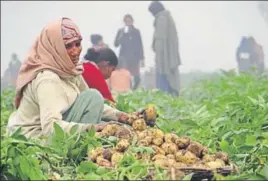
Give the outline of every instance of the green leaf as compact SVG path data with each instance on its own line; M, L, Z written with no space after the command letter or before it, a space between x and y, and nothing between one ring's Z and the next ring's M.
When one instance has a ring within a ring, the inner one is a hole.
M189 181L192 179L193 173L189 174L183 177L185 178L181 179L184 181L188 180Z
M91 161L84 161L86 162L81 162L79 166L78 165L77 170L79 173L86 174L92 172L94 172L97 168L97 166Z
M225 152L229 152L229 143L227 141L223 140L222 140L219 145L220 145L221 150Z
M258 143L257 142L256 136L251 135L247 135L249 136L246 136L246 143L245 144L250 146L254 146Z
M264 175L267 180L268 180L268 165L265 165L264 168Z
M72 135L76 133L78 129L78 125L75 125L71 128L70 133Z
M55 133L54 133L57 139L59 140L63 140L65 136L64 133L63 129L55 122L54 123L54 127Z
M88 134L89 137L94 137L96 131L94 126L91 126L90 130Z

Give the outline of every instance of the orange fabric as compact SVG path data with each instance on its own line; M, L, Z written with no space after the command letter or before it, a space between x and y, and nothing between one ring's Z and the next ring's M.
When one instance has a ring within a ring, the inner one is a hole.
M118 69L114 71L113 71L109 81L110 83L111 90L117 91L119 92L123 92L130 91L131 89L131 75L129 71L125 69Z
M50 23L44 27L40 34L35 41L20 69L17 80L16 85L16 92L15 105L17 109L20 103L22 90L29 82L36 78L37 74L41 71L45 69L49 69L56 73L61 77L70 77L81 74L83 70L79 66L74 64L67 53L65 46L65 44L78 39L82 39L81 34L78 28L75 23L71 20L67 18L61 18L61 19Z

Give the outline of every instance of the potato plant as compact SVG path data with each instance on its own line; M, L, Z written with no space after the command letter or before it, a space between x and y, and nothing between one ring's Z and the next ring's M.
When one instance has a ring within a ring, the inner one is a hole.
M165 133L172 133L180 137L189 138L207 147L209 153L226 152L231 160L239 169L238 173L226 177L215 174L215 180L268 180L268 75L242 75L238 76L231 72L224 72L210 79L200 81L182 90L179 98L174 98L156 90L146 91L140 90L118 97L116 107L121 110L128 112L133 112L145 107L149 104L155 104L158 115L156 126ZM24 180L44 180L48 179L57 180L83 179L88 180L130 180L145 179L149 168L155 168L154 180L163 180L168 179L167 171L155 164L142 159L137 159L130 151L126 151L114 168L101 167L88 158L88 154L98 147L110 148L116 147L118 140L116 136L100 137L92 130L88 133L77 134L75 126L70 133L65 133L57 124L53 125L55 130L52 136L36 139L28 139L21 135L19 129L7 138L5 131L8 118L13 109L14 90L8 90L1 93L1 180L19 179ZM152 154L152 149L141 145L139 146L130 144L127 148L133 152L141 152L145 154ZM185 176L183 180L190 180L192 174ZM123 145L117 149L125 149ZM181 159L179 152L176 156ZM110 159L107 152L106 157Z

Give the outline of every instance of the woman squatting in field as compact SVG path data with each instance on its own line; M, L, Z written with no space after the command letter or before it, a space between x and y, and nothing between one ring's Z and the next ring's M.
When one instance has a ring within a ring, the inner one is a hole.
M45 27L37 38L34 44L30 50L19 72L16 88L16 92L15 105L17 110L10 116L8 123L7 132L10 133L19 127L22 127L22 133L27 137L34 137L47 136L52 133L54 122L61 126L64 131L70 131L73 126L77 125L79 132L91 130L92 125L97 130L102 130L107 123L101 123L101 120L112 120L125 122L127 118L127 114L119 111L105 104L101 95L97 90L89 89L81 75L83 71L83 67L78 63L80 54L82 49L81 45L82 37L76 24L71 20L67 18L64 18L50 23Z

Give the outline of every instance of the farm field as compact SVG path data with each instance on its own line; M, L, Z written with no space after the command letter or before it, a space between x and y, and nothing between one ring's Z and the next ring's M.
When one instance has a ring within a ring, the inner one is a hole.
M124 95L120 95L117 99L117 108L130 113L140 110L150 104L155 104L158 114L157 127L166 133L174 133L178 136L187 136L193 141L197 141L208 148L209 153L214 153L218 151L226 152L231 160L238 168L238 172L227 177L214 173L215 180L268 180L268 79L268 75L257 76L243 75L237 76L231 72L224 72L210 79L204 80L183 89L180 98L174 98L155 90L147 91L140 90ZM55 133L49 137L37 140L27 139L17 131L10 137L6 137L5 131L8 118L12 111L14 91L10 90L1 93L1 180L15 179L26 180L69 180L73 179L80 180L140 180L148 176L148 168L154 168L157 172L152 176L152 180L165 180L169 179L167 171L142 159L137 160L130 152L126 152L114 169L100 167L86 158L93 149L102 145L115 146L117 141L116 137L100 138L95 136L95 131L79 134L75 133L75 128L69 133L64 133L59 126L55 125ZM146 147L137 147L131 144L129 150L136 152L141 150L151 155L152 150ZM191 180L192 173L184 175L183 180Z

